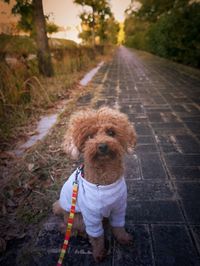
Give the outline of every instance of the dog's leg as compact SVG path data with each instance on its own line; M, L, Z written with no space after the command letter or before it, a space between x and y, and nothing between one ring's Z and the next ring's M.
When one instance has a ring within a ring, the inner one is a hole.
M72 235L76 234L76 232L80 235L84 237L86 237L85 225L83 219L82 214L80 213L75 213L72 230ZM61 208L59 201L56 201L53 205L53 213L56 215L63 216L64 220L64 224L63 222L60 227L61 227L61 231L64 233L66 229L67 221L68 223L69 212L67 212Z
M82 215L81 213L76 213L74 217L73 227L73 231L76 232L77 232L77 234L85 238L87 237L87 232L86 234L85 226Z
M112 227L112 231L114 235L114 236L119 243L122 244L126 244L126 245L131 243L133 239L131 235L126 232L124 227Z
M104 235L103 235L99 237L93 237L89 236L91 245L92 245L93 255L93 259L94 257L95 262L99 262L103 260L106 255L106 252L104 244Z
M63 215L64 214L64 210L62 209L58 200L53 204L52 208L53 210L53 214L56 215Z

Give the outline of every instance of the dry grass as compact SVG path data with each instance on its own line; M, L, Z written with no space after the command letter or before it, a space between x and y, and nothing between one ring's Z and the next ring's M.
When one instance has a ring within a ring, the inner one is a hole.
M65 179L67 178L78 163L69 159L62 149L62 145L63 136L66 131L70 114L74 111L84 106L79 106L79 99L87 95L91 95L91 101L87 105L94 105L99 98L101 85L94 89L91 85L83 88L77 84L77 80L83 75L84 71L79 71L74 73L71 77L68 89L61 90L57 93L55 87L63 86L65 79L62 75L49 79L28 78L25 83L31 83L31 89L38 85L41 95L43 92L42 100L48 102L49 105L53 105L50 110L55 106L56 99L61 99L68 98L67 106L60 116L57 123L50 132L46 138L29 149L22 158L14 158L13 154L8 152L0 152L0 172L2 176L0 180L0 207L1 211L0 220L0 250L6 248L6 242L10 240L23 238L29 228L35 225L39 229L39 222L41 221L51 213L51 208L52 204L58 197L60 189ZM43 89L49 86L48 91L51 91L51 97L47 96ZM22 132L26 131L28 127L22 127ZM35 107L40 108L37 102L36 100ZM45 110L41 109L42 113Z
M70 115L76 108L77 111L77 102L79 98L89 93L93 95L95 92L91 86L84 89L81 87L77 87L71 95L71 99L68 103L65 110L61 115L56 125L51 131L49 135L42 142L37 144L31 149L27 153L24 157L16 160L8 160L9 154L5 154L5 156L0 157L1 165L0 170L3 174L0 184L0 206L2 215L0 215L1 222L0 233L6 244L6 242L12 239L24 237L27 227L38 223L51 212L52 203L57 199L62 184L76 166L77 162L70 160L61 148L62 139L67 127L68 120Z
M80 48L75 47L71 48L53 49L53 63L55 71L55 76L51 78L44 78L39 76L35 59L28 61L21 58L13 65L8 65L5 61L0 62L0 140L0 150L9 148L10 139L16 139L17 136L21 131L23 127L32 121L37 120L43 110L53 107L54 103L59 100L68 97L72 89L87 70L95 65L99 59L98 52L90 48Z

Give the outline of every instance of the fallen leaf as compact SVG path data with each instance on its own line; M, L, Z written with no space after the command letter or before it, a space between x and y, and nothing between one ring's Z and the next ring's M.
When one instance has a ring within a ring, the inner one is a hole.
M31 173L34 167L34 164L33 163L29 163L28 165L28 169Z
M27 135L30 136L37 135L38 133L38 131L31 131L33 132L28 132Z

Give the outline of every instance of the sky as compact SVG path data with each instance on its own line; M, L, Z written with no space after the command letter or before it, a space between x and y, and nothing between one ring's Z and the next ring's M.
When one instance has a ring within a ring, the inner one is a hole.
M50 15L52 21L59 26L63 27L63 31L55 34L53 37L65 38L74 40L78 42L82 41L78 38L78 34L81 29L80 24L81 20L80 20L78 15L83 11L81 6L73 3L73 0L43 0L43 6L45 15ZM108 0L110 3L112 12L113 12L116 20L120 22L124 21L124 11L128 6L131 2L131 0ZM16 18L9 14L10 12L10 5L4 3L0 0L0 24L10 21L16 21ZM15 0L11 0L12 4Z
M72 39L78 42L81 42L78 38L78 31L77 26L81 24L80 23L80 20L78 16L81 12L82 11L82 7L78 5L73 3L73 0L43 0L43 5L45 14L53 13L52 17L54 18L54 21L57 25L65 27L65 31L57 34L57 37L63 37L68 39ZM120 22L124 20L124 11L128 6L130 4L131 0L109 0L111 7L111 9L114 14L116 20ZM79 31L80 30L80 26L79 27ZM63 36L58 36L61 35Z

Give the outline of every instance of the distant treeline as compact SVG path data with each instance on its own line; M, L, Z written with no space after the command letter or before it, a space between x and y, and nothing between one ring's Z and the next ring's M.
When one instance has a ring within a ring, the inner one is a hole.
M178 0L169 0L165 1L159 0L140 0L141 6L138 10L133 10L133 4L127 10L127 17L125 21L125 32L126 36L125 43L127 46L148 51L163 57L179 62L196 67L200 67L200 1Z

